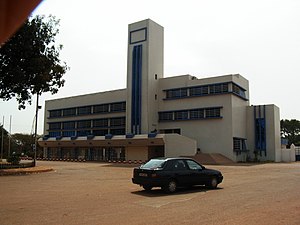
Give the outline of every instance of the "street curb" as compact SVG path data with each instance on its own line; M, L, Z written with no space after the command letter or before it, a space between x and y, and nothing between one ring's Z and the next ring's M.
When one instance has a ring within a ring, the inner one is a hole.
M21 175L37 173L47 172L54 171L53 168L47 167L30 167L32 168L27 168L9 169L4 169L0 170L0 176L17 175Z

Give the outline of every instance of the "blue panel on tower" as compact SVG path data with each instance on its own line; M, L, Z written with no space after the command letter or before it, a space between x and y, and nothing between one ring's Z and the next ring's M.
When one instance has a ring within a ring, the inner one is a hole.
M142 106L141 102L142 88L142 45L137 45L133 47L132 64L132 96L131 117L131 133L136 134L141 134L141 114Z

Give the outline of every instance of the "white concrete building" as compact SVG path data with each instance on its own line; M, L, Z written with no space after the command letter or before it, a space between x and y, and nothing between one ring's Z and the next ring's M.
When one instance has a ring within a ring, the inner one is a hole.
M149 19L129 25L128 40L127 89L96 93L46 101L45 108L44 138L39 140L39 144L44 147L44 157L95 160L146 160L153 157L162 156L194 156L197 152L208 153L219 153L234 161L243 161L256 158L262 160L281 161L279 108L273 105L249 106L249 85L247 80L239 74L235 74L198 79L191 75L184 75L164 78L163 69L163 27Z

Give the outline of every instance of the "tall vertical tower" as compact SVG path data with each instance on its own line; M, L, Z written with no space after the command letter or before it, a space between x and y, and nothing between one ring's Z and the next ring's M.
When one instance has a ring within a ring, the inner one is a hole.
M128 133L139 134L148 133L156 129L158 118L158 102L157 98L158 86L158 80L163 77L163 27L149 19L148 19L128 25L128 47L127 70L127 90L126 113L126 132Z

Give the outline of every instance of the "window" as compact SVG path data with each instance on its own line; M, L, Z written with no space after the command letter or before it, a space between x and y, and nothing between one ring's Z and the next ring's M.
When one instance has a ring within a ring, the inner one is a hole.
M202 167L197 163L191 160L187 160L186 162L187 162L189 169L194 170L202 170Z
M204 109L193 109L195 110L190 110L190 119L203 119L204 117Z
M70 137L75 136L75 130L71 131L63 131L62 134L63 137Z
M94 108L93 113L105 113L109 112L109 104L103 104L101 105L95 105Z
M85 128L91 128L91 120L85 120L81 121L78 121L77 123L77 127L78 129Z
M175 120L187 120L188 118L188 111L179 111L175 112L175 116L174 114Z
M166 98L180 98L188 96L187 91L189 89L185 88L178 88L180 89L168 90L166 93Z
M84 107L79 107L78 110L78 115L84 115L91 114L91 106L86 106Z
M108 127L108 119L96 119L98 120L93 120L93 127Z
M125 117L122 117L118 118L111 118L110 121L110 126L112 127L116 127L123 126L121 127L125 126Z
M126 104L125 102L122 102L118 103L112 103L110 106L110 112L122 112L126 111Z
M159 121L172 121L173 119L173 112L160 112L159 115Z
M190 96L197 96L208 95L208 86L198 86L200 87L196 87L190 88Z
M238 152L241 151L247 151L246 139L240 138L235 138L237 137L233 138L233 150Z
M182 160L174 160L173 164L171 168L174 170L180 170L178 171L183 170L187 170L187 168L185 162Z
M63 109L63 116L75 116L76 114L76 108L70 108L66 109Z
M51 110L49 111L50 115L50 118L61 117L61 112L63 111L59 110Z
M208 108L210 109L205 109L205 118L219 118L221 117L220 112L220 108Z
M125 129L111 129L110 132L112 135L125 135Z
M213 108L203 108L186 110L174 111L163 112L159 112L159 121L171 121L176 120L174 121L187 120L203 119L210 118L221 118L221 108L223 107L217 107ZM173 117L174 114L174 119Z
M66 130L69 129L75 129L75 121L72 121L68 122L63 122L62 125L62 129Z
M245 90L238 86L239 85L233 84L232 87L232 92L243 98L246 98Z
M106 129L101 130L103 129L99 130L93 130L93 135L98 136L106 136L104 135L108 134L108 130Z
M59 122L55 122L57 123L49 123L49 130L60 130L61 128L61 123Z
M61 135L61 132L57 131L58 132L49 132L49 136L52 137L56 137Z
M77 136L86 136L91 134L90 130L81 130L77 131Z

